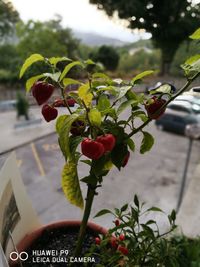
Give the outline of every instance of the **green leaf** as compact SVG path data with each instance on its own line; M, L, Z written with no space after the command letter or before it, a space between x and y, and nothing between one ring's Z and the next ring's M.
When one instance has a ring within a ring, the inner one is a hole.
M154 220L148 220L146 223L146 225L156 224L156 221Z
M101 73L94 73L92 76L93 79L98 78L105 79L106 80L110 80L109 76L105 75L107 74Z
M186 76L190 76L188 77L195 75L195 74L200 72L200 54L198 54L196 55L191 57L187 60L186 61L185 63L181 65L182 69L185 71Z
M66 161L67 161L68 157L70 159L74 158L75 155L71 153L70 148L69 138L69 134L71 127L72 123L79 117L79 115L74 113L74 114L66 116L68 115L65 115L61 116L57 119L56 126L56 131L58 132L59 136L59 144L62 152L64 156Z
M88 160L79 160L82 162L90 166L92 165L92 161Z
M44 73L44 76L47 77L51 78L53 81L58 82L59 78L61 74L61 72L58 72L54 73Z
M200 39L200 28L198 28L193 34L189 36L190 38L196 40Z
M100 126L101 124L102 117L101 116L101 112L99 111L95 108L94 108L90 110L88 114L89 118L91 124L95 126Z
M55 127L56 125L56 131L59 135L60 133L62 128L66 120L69 116L70 115L60 115L57 120L56 123Z
M89 59L83 62L86 64L89 65L96 65L96 64L93 60Z
M154 206L150 208L146 211L152 211L159 212L163 212L160 208L156 207L154 207Z
M142 143L140 149L140 153L143 154L151 149L154 143L154 139L152 135L151 134L147 132L143 132L143 138Z
M51 63L49 64L51 64L55 66L56 66L58 62L65 61L72 61L72 60L66 57L52 57L47 60Z
M145 231L149 236L152 236L150 237L154 239L155 235L154 237L154 233L152 229L148 226L144 224L140 224Z
M66 86L74 84L80 84L82 83L78 81L70 78L64 78L62 82L64 86Z
M145 71L135 76L132 80L133 84L134 83L138 80L140 80L146 76L150 75L155 72L152 70L148 70L146 71Z
M135 150L135 143L134 142L130 137L126 142L130 149L134 152Z
M133 99L134 100L138 101L138 95L132 91L130 89L126 94L126 98L129 100Z
M171 92L171 86L169 84L165 84L163 85L162 85L158 88L154 90L152 90L151 89L150 94L161 93L166 94L170 94Z
M79 61L75 61L73 62L68 64L64 69L60 77L59 81L61 81L67 74L71 69L72 68L75 66L82 66L83 68L83 64Z
M70 155L71 153L72 155L75 154L77 148L80 143L82 142L83 138L82 136L70 136L69 139Z
M124 159L128 152L127 145L125 144L117 144L114 148L111 153L111 159L114 165L120 170L120 169L122 166Z
M134 118L138 117L139 118L144 122L146 122L148 119L148 117L147 117L145 112L141 110L136 110L138 111L132 112L132 117Z
M124 204L120 210L122 212L126 211L128 207L128 204L125 204L125 206Z
M98 88L97 92L98 91L99 92L104 91L108 91L109 93L113 95L117 95L117 91L115 87L111 86L106 86L108 87L104 87Z
M172 221L175 221L176 219L176 211L173 209L171 213L171 217Z
M116 110L114 108L110 108L110 109L104 111L103 114L104 115L106 115L107 114L115 120L117 119L117 117Z
M141 114L136 117L138 117L144 122L146 122L149 118L145 115L147 114Z
M184 62L187 64L192 65L197 62L200 58L200 54L197 54L191 57Z
M102 112L110 108L110 102L107 96L105 95L101 95L98 100L98 102L97 109L101 112Z
M127 108L132 105L132 106L136 106L138 103L139 102L133 99L129 100L128 100L124 102L121 104L120 105L118 109L117 110L117 115L119 115L121 113Z
M104 169L106 168L106 164L108 163L108 155L104 154L106 155L104 155L100 158L99 159L92 162L92 164L91 173L97 176L97 177L104 176L106 175L104 174L107 174L109 170L108 169Z
M119 85L123 83L123 80L120 78L115 78L117 79L113 79L112 82L114 84L115 84Z
M119 91L118 96L116 100L118 100L125 96L128 91L131 90L132 86L123 86L118 89Z
M35 82L39 80L40 78L44 77L44 74L39 74L41 75L34 76L27 80L26 83L26 91L29 92Z
M97 177L94 175L90 175L88 176L87 176L81 179L81 181L89 185L95 186L97 183Z
M75 205L80 208L83 209L84 206L83 199L80 187L80 185L77 172L77 162L75 161L70 160L68 163L66 163L63 169L62 174L62 188L65 195L71 204Z
M112 212L111 211L107 209L104 209L100 211L94 216L94 218L99 217L106 214L112 214Z
M134 203L139 209L139 201L137 195L135 195L134 198Z
M21 68L19 77L21 78L29 67L34 63L40 61L44 61L44 57L42 55L38 54L32 54L31 56L27 58L22 66L22 68Z

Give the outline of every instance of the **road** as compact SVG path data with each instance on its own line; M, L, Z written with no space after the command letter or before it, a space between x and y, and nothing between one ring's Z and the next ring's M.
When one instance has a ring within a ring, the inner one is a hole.
M179 190L185 161L188 144L188 138L157 130L153 122L148 127L149 132L155 137L155 144L152 150L144 155L139 154L139 145L141 141L141 134L135 135L134 139L137 145L136 152L131 155L128 165L120 172L114 167L108 176L104 178L103 185L98 191L99 193L95 200L92 212L92 216L101 209L119 207L125 203L132 201L134 194L138 195L141 201L145 201L150 205L155 205L167 212L176 207ZM34 207L41 219L45 223L49 223L53 221L68 219L81 219L82 211L68 203L63 194L60 184L60 175L64 161L58 146L56 133L38 141L17 149L16 152L19 165L23 180ZM200 143L195 141L193 146L187 181L188 183L200 159ZM96 218L96 222L109 227L112 223L112 219L108 216ZM82 166L79 175L80 177L87 173L86 167ZM84 183L82 186L84 193L86 189ZM4 159L8 156L4 154Z

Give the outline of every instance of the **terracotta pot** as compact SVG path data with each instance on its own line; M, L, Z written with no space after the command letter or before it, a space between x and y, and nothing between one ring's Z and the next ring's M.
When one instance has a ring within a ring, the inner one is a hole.
M18 252L26 251L33 243L36 240L42 235L44 231L48 229L48 230L52 229L65 227L70 228L79 228L81 224L81 221L62 221L58 222L42 226L42 227L26 235L25 236L19 243L17 246ZM103 235L107 234L107 230L104 228L98 225L91 222L88 222L87 228L98 234L103 234ZM14 267L17 266L18 262L16 262L10 261L9 264L10 267Z

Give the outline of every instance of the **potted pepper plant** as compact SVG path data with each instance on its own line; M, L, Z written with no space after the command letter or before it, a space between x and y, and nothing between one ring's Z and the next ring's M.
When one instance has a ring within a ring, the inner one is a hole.
M106 209L102 210L96 214L96 217L105 215L106 214L112 214L113 218L113 226L108 230L106 234L97 236L93 244L87 254L88 256L95 255L98 260L97 267L108 266L124 266L128 267L137 266L179 266L177 264L176 249L171 244L171 239L167 238L176 228L175 220L176 218L176 214L174 210L168 216L160 209L156 207L145 207L145 203L140 203L136 194L133 201L124 205L119 209L115 208L114 211ZM168 224L167 230L160 229L156 220L156 213L162 213L163 218Z
M40 54L32 54L24 63L20 72L20 78L24 75L27 70L32 64L39 63L45 64L52 71L41 73L26 80L26 90L32 94L39 106L41 106L41 112L45 120L48 122L56 119L56 131L58 135L58 140L65 162L62 172L62 185L63 191L66 197L70 202L83 210L83 218L76 228L78 232L77 239L71 247L75 248L71 252L74 257L79 257L87 252L83 249L83 245L86 239L88 228L95 228L88 223L94 199L103 182L104 178L114 166L119 169L125 168L128 163L130 152L135 150L134 136L138 133L143 135L140 151L143 154L150 150L154 143L154 137L144 129L151 121L159 118L164 112L168 104L187 89L192 82L200 75L200 68L199 64L200 56L198 55L187 60L182 66L185 72L186 82L184 86L175 94L168 89L156 90L152 91L150 96L134 93L134 86L147 76L153 74L152 70L145 71L135 76L129 81L118 79L113 79L106 74L96 70L96 64L91 60L83 61L73 61L65 57L58 57L46 58ZM87 165L89 169L87 176L79 178L78 173L78 167L79 161ZM72 68L79 68L83 73L84 80L73 79L70 75ZM80 182L85 183L87 190L85 202L81 191ZM52 96L55 90L60 90L60 98L52 101ZM75 93L65 89L70 85L77 85L78 89ZM66 107L66 114L62 115L58 115L58 107ZM200 38L199 29L192 36L193 40ZM127 108L129 115L124 119L120 116ZM38 231L36 237L41 236L45 230ZM98 228L99 233L106 234L104 229ZM19 245L20 250L25 249L24 245ZM92 236L98 236L94 232ZM30 246L31 242L25 243ZM56 264L47 266L58 266ZM147 231L148 224L145 230Z

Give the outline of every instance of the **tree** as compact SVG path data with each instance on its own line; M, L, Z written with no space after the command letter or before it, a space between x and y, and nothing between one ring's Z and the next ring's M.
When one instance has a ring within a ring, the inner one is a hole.
M18 73L22 62L18 54L15 46L11 44L2 44L4 45L0 45L0 53L1 57L0 64L0 82L3 83L12 83L18 81Z
M144 49L140 49L132 55L128 54L130 53L125 53L121 55L118 69L119 71L124 73L126 75L130 74L133 75L134 71L137 75L137 72L141 72L149 69L155 70L153 69L158 69L159 66L160 54L158 50L154 50L150 53L146 52Z
M13 32L15 28L15 24L19 21L19 15L17 11L15 9L10 1L8 1L0 0L0 39L2 42L3 38L9 35Z
M103 64L106 69L109 70L113 71L114 70L117 68L119 61L119 55L115 50L114 48L109 46L104 45L100 47L96 53L90 55L96 61L98 61Z
M200 4L195 4L190 0L162 0L164 1L156 0L108 0L90 0L90 3L97 5L99 9L104 10L109 16L113 16L117 12L120 19L125 19L128 21L130 29L143 29L152 34L152 38L154 46L161 49L161 74L168 73L170 68L170 65L179 46L196 28L200 27Z
M33 53L40 53L46 57L50 57L55 55L58 56L67 56L71 58L75 58L78 53L78 49L79 41L72 36L71 30L67 28L63 28L61 25L61 19L59 19L47 21L48 22L33 21L31 20L26 23L20 22L17 26L17 35L19 39L19 43L18 44L17 49L20 55L23 59Z

